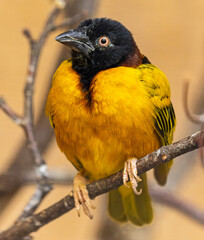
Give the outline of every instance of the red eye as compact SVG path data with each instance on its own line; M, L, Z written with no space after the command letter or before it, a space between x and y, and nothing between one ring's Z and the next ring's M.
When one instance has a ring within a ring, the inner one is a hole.
M104 47L108 46L110 42L109 38L107 36L103 36L99 38L99 44Z

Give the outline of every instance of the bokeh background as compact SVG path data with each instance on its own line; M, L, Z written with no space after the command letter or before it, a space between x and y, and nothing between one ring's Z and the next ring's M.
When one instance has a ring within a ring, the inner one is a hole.
M198 113L204 112L204 16L204 0L170 0L151 0L147 1L131 0L103 0L97 1L92 17L109 17L121 21L133 34L140 49L150 60L154 64L164 71L170 82L172 93L172 101L175 108L177 119L177 126L174 140L178 140L198 130L200 126L189 121L184 112L182 96L184 80L188 79L190 83L189 107L192 111ZM77 217L75 209L42 228L32 235L38 240L74 239L78 240L85 239L120 239L171 240L189 239L200 240L204 239L204 227L175 210L153 202L155 215L153 223L142 228L127 225L120 227L110 222L106 215L106 196L99 196L94 202L97 208L94 212L94 218L91 222L86 216ZM39 35L47 17L54 4L52 0L34 0L14 0L10 1L0 0L0 23L1 27L0 48L1 57L0 62L0 95L4 96L11 107L21 114L23 110L23 91L29 55L29 49L28 42L22 34L24 28L29 28L35 38ZM197 151L183 156L176 160L170 174L166 189L204 211L204 174ZM60 31L50 35L45 45L40 59L35 88L34 102L35 110L35 121L37 121L47 89L61 52L68 51L53 39ZM1 110L0 113L0 173L5 172L25 138L23 131L12 122ZM22 210L35 188L34 186L25 186L19 190L8 204L0 206L0 231L10 226ZM76 172L57 147L55 139L53 139L44 155L49 167L54 169L59 167L71 172ZM63 186L57 185L41 205L39 210L44 208L55 202L64 196L72 189L68 184ZM151 185L155 181L150 177ZM75 1L68 1L70 5Z

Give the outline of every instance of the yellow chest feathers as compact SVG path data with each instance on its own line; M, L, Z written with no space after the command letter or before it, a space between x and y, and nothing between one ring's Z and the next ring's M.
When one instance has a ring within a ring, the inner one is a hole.
M57 142L60 148L71 162L78 168L83 167L89 176L94 179L106 176L121 169L125 160L129 157L140 157L154 150L160 146L160 142L154 128L154 107L153 102L156 101L155 97L150 98L149 88L150 82L144 80L144 72L139 68L118 67L102 71L95 76L91 83L89 95L91 100L88 100L87 95L82 89L79 76L71 67L71 62L67 60L63 62L55 73L51 89L49 94L46 108L46 112L52 119L55 131ZM146 72L147 78L152 79ZM167 83L167 91L169 91L168 82Z

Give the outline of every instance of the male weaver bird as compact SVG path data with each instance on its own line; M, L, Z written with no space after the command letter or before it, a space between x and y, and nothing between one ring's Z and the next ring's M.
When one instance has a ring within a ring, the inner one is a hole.
M153 216L150 198L147 186L146 173L139 177L137 173L136 163L138 159L148 154L162 146L172 142L175 120L174 110L170 98L170 89L168 81L163 72L149 62L145 56L141 54L130 32L119 22L106 18L84 20L76 29L68 31L59 35L56 40L72 49L71 58L61 64L54 75L46 106L46 112L54 129L58 146L79 172L74 177L74 194L75 206L80 216L80 203L85 213L92 219L90 208L94 208L90 200L85 186L88 182L103 178L113 174L124 168L123 181L125 185L109 193L108 208L111 217L119 222L129 221L136 225L141 225L151 222ZM164 163L153 169L157 182L161 185L165 185L171 163Z

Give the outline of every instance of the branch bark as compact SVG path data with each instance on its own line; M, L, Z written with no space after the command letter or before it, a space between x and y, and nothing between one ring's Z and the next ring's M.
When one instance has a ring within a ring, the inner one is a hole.
M23 220L18 221L15 225L0 234L0 240L15 240L20 239L28 235L32 232L36 231L43 226L64 214L74 208L74 204L73 193L71 192L67 196L51 206L37 214L35 214ZM203 135L204 129L194 134L170 145L162 147L156 151L138 160L137 167L139 176L140 175L162 163L167 162L181 155L189 152L201 147L200 142L201 137L202 139L202 146L204 146L204 140ZM122 170L111 176L104 179L99 180L87 185L87 189L89 193L89 197L92 199L97 196L117 188L123 184L122 178L123 172Z

